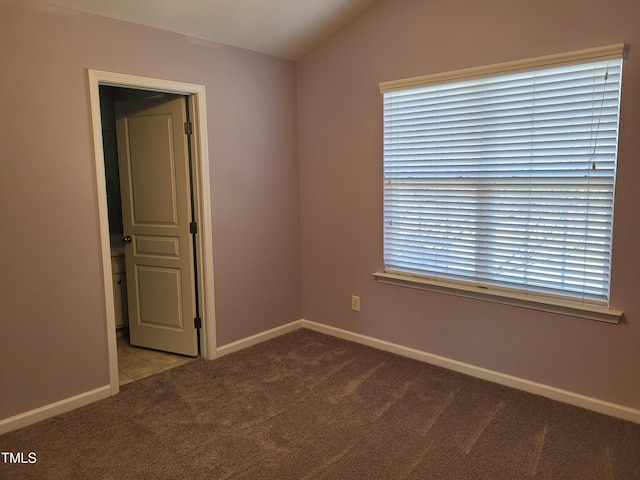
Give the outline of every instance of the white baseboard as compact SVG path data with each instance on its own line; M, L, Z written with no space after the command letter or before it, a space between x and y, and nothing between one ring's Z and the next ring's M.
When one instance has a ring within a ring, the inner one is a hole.
M280 336L302 328L303 324L303 320L299 320L283 325L254 335L225 345L217 348L217 357L223 356L263 342Z
M4 419L0 420L0 434L6 433L35 423L42 420L64 413L110 396L117 393L117 390L112 392L111 385L106 386L93 390L32 410ZM222 356L280 336L298 329L302 328L302 320L298 320L290 323L220 347L216 350L217 356Z
M413 349L407 347L307 320L301 320L302 327L319 332L410 358L506 386L583 408L640 424L640 410L576 393L502 373L490 370L459 361Z
M283 335L301 328L305 328L332 336L403 356L458 372L583 408L640 424L640 410L572 392L454 360L352 332L307 320L301 319L217 348L217 356L223 356ZM117 392L112 392L111 385L107 385L0 421L0 434L5 433L72 410L108 397Z
M112 394L110 384L105 386L47 405L22 413L15 416L0 420L0 434L6 433L35 423L42 420L64 413L108 397Z

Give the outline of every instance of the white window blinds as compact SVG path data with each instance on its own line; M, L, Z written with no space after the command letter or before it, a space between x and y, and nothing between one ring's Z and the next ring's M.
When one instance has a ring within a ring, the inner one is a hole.
M385 271L470 283L481 288L514 290L540 295L567 298L590 304L608 305L609 296L613 210L623 45L599 50L596 56L579 52L401 81L381 84L384 100L384 245Z

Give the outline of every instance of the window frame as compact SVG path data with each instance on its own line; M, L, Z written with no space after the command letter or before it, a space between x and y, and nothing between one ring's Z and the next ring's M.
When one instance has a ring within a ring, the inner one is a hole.
M610 305L601 305L585 303L563 296L537 294L523 289L522 291L498 287L479 286L469 282L405 272L386 268L381 272L374 272L374 278L382 283L460 296L584 318L612 323L618 323L623 314L621 310L613 309ZM403 90L457 81L461 81L529 71L560 66L625 58L626 48L624 43L619 44L502 63L380 83L379 86L381 94L397 90Z

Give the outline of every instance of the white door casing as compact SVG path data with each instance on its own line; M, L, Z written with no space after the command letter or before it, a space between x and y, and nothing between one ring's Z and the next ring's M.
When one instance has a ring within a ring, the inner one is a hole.
M214 275L211 212L211 199L205 86L201 85L112 72L88 69L88 74L93 136L97 203L98 207L101 253L105 299L104 305L109 363L109 379L111 394L116 394L119 390L118 366L111 264L111 249L110 244L106 185L99 89L100 85L129 88L134 88L167 93L190 95L194 128L192 136L195 204L199 225L197 240L197 265L199 277L198 287L202 325L200 340L201 356L207 359L213 359L217 357L216 343Z

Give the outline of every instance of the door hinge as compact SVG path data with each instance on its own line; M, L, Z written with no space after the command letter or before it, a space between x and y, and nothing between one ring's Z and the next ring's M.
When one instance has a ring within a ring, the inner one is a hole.
M192 135L193 133L193 124L189 121L184 123L184 130L186 135Z
M202 321L201 317L195 317L194 320L194 328L197 329L201 329L202 327Z
M196 222L191 222L189 226L191 235L192 234L197 234L198 232L198 226Z

